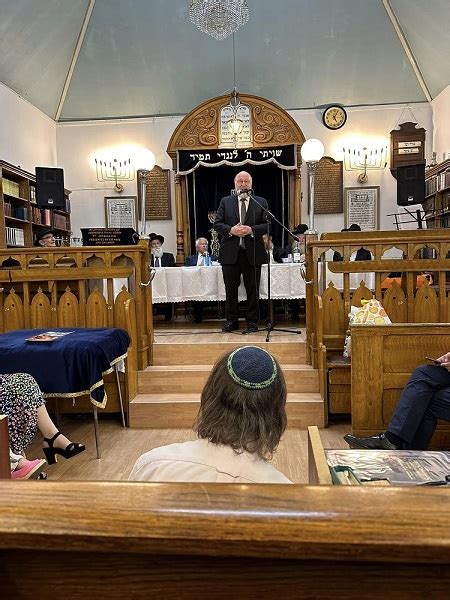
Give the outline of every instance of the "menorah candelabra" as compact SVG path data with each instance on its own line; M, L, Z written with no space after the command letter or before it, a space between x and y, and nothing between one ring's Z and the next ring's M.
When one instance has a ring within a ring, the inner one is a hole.
M216 256L216 257L219 255L220 245L218 234L212 227L210 230L208 230L211 235L211 255ZM215 223L216 215L216 211L208 211L208 218L211 224Z
M121 193L124 189L124 186L118 181L132 181L135 177L135 170L130 158L120 161L115 158L108 162L95 159L97 178L98 182L115 181L114 189L117 193Z
M358 183L366 183L368 180L367 170L380 170L385 168L387 164L387 146L382 146L374 149L369 149L365 147L360 150L345 148L343 148L344 156L344 165L346 170L363 170L358 176Z

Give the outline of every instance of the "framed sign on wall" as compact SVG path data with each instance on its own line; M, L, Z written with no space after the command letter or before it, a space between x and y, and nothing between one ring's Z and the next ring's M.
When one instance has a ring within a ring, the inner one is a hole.
M137 230L136 208L137 200L136 196L127 196L121 197L117 196L115 197L105 197L106 225L107 228L132 228Z
M344 189L344 223L346 228L353 224L358 224L362 230L375 230L379 229L379 186L375 187L349 187Z

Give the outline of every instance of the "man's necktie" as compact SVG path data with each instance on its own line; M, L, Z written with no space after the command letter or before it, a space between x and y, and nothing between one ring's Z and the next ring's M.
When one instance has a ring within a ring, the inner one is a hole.
M160 259L159 257L155 257L155 267L159 267L161 266L160 263Z
M245 223L246 216L247 212L246 207L246 202L244 198L243 198L239 201L241 202L240 213L240 221L242 225ZM245 241L243 237L241 237L240 240L240 244L244 249L245 247Z

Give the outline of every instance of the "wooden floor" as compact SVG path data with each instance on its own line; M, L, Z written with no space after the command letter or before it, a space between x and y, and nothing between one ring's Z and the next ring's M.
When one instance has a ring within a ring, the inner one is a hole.
M114 416L106 416L100 419L100 433L102 456L100 460L96 459L95 443L92 418L88 415L77 418L68 415L62 418L61 430L74 441L84 443L87 448L85 452L69 460L60 458L58 464L47 467L48 478L52 480L126 480L136 459L143 453L158 446L195 439L195 434L189 429L136 429L122 428L119 419ZM285 433L273 462L286 476L296 483L307 483L307 430L289 429ZM341 436L350 431L350 423L341 423L320 431L325 447L334 448L348 448ZM38 435L26 453L29 458L42 458L42 437Z

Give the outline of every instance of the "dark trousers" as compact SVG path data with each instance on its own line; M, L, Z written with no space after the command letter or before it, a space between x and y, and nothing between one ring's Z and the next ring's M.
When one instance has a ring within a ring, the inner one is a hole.
M404 389L388 427L388 431L398 436L405 441L405 449L423 450L427 448L435 431L438 418L450 422L450 373L442 367L431 365L422 365L415 369Z
M222 269L226 295L225 312L226 321L238 321L239 312L238 307L238 290L240 283L241 274L242 274L247 296L246 313L245 313L247 322L252 322L256 323L258 320L258 308L259 288L261 273L261 265L250 265L246 253L244 249L239 249L238 259L235 264L222 264Z

